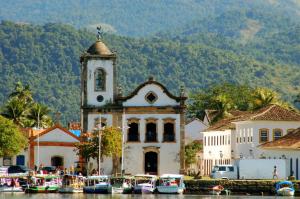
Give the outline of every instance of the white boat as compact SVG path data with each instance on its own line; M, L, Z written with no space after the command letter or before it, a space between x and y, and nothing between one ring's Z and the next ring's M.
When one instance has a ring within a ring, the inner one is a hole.
M134 176L135 182L134 189L134 193L144 193L142 194L154 193L155 189L156 191L156 186L157 176L155 175L149 175L139 174Z
M281 181L276 184L276 191L277 195L284 196L294 196L295 190L292 182L288 181Z
M71 175L64 175L62 179L62 185L58 190L59 193L82 193L83 191L84 182L84 178L83 176Z
M98 176L88 176L86 180L85 185L83 188L83 192L86 193L94 193L107 194L112 192L112 187L110 183L110 178L106 175L102 175Z
M17 175L11 174L13 175L7 174L0 176L0 192L24 192L22 185L20 182L21 177L22 179L27 178L27 175L22 174L24 175L15 174ZM26 181L25 179L23 182Z
M112 192L114 194L128 194L132 193L133 186L132 185L132 177L126 176L122 176L120 177L113 177L111 178Z
M175 174L165 174L159 177L159 185L157 186L157 190L159 193L174 194L181 194L183 193L185 189L185 185L183 181L184 177L183 175Z

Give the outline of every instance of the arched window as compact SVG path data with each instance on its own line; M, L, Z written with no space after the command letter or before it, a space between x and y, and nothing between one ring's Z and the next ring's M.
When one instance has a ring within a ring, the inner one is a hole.
M103 91L105 90L106 74L104 70L105 69L99 68L95 70L94 78L95 80L95 91Z
M164 124L164 128L163 141L166 142L174 142L175 140L174 124L175 123L168 122Z
M128 135L128 139L127 139L130 143L130 141L133 142L138 142L139 140L139 124L135 122L133 122L129 124Z
M273 129L273 140L276 140L280 138L281 136L282 138L282 130L280 129Z

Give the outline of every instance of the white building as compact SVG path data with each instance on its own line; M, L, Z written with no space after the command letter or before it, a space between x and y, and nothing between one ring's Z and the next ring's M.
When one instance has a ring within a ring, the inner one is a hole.
M258 146L266 142L273 141L283 136L297 128L300 127L300 115L294 111L288 110L277 105L271 105L254 112L239 112L231 117L218 121L207 130L203 132L204 139L203 140L204 145L203 150L205 174L209 174L213 165L218 164L227 164L232 163L235 159L244 158L260 158L265 156L265 152L260 148Z
M202 132L208 128L208 125L204 123L204 122L197 118L194 119L188 122L185 126L185 144L188 144L194 141L195 140L203 140L203 134L200 132Z
M180 96L174 96L161 84L152 78L137 87L132 93L127 96L123 96L121 88L117 86L116 54L112 53L102 41L98 40L81 57L81 88L82 92L81 117L83 132L92 132L100 120L104 126L109 126L122 127L122 119L125 119L125 124L129 127L125 135L125 144L124 167L125 173L135 174L140 173L160 174L165 173L178 173L184 171L184 122L185 103L186 97L182 89ZM105 158L101 164L101 168L105 174L110 174L113 172L110 158ZM91 162L88 169L97 168L97 162Z
M263 152L265 158L274 158L287 159L288 162L289 174L295 176L295 177L298 181L300 177L300 167L299 163L300 153L300 128L290 132L284 136L280 138L273 141L267 142L260 145L260 148Z
M0 166L23 165L28 167L32 169L36 166L42 165L45 166L54 166L64 168L76 167L80 157L76 153L75 148L76 150L75 144L80 142L79 138L66 129L58 125L56 125L50 128L42 130L31 130L27 137L29 138L29 142L28 147L16 156L12 157L8 157L0 158Z

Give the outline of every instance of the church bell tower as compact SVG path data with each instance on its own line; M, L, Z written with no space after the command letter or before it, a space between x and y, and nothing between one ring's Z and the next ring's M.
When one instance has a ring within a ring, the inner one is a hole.
M114 104L116 100L116 91L117 93L116 84L116 54L111 52L101 39L99 31L98 36L96 42L90 46L86 52L80 57L81 67L81 121L83 129L83 133L89 131L87 123L89 113L94 112L109 104Z

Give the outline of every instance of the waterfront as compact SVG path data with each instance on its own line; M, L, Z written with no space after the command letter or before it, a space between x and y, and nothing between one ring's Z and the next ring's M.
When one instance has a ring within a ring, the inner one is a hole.
M150 195L114 195L92 194L34 194L14 193L0 193L0 198L3 199L127 199L136 198L155 199L153 198L162 199L195 199L199 198L204 199L216 198L221 199L219 198L234 199L256 199L254 198L269 199L277 197L275 196L249 196L245 195L223 196L201 195L156 195L158 194ZM292 198L290 197L279 197L282 198ZM300 198L298 197L292 197L295 198Z

